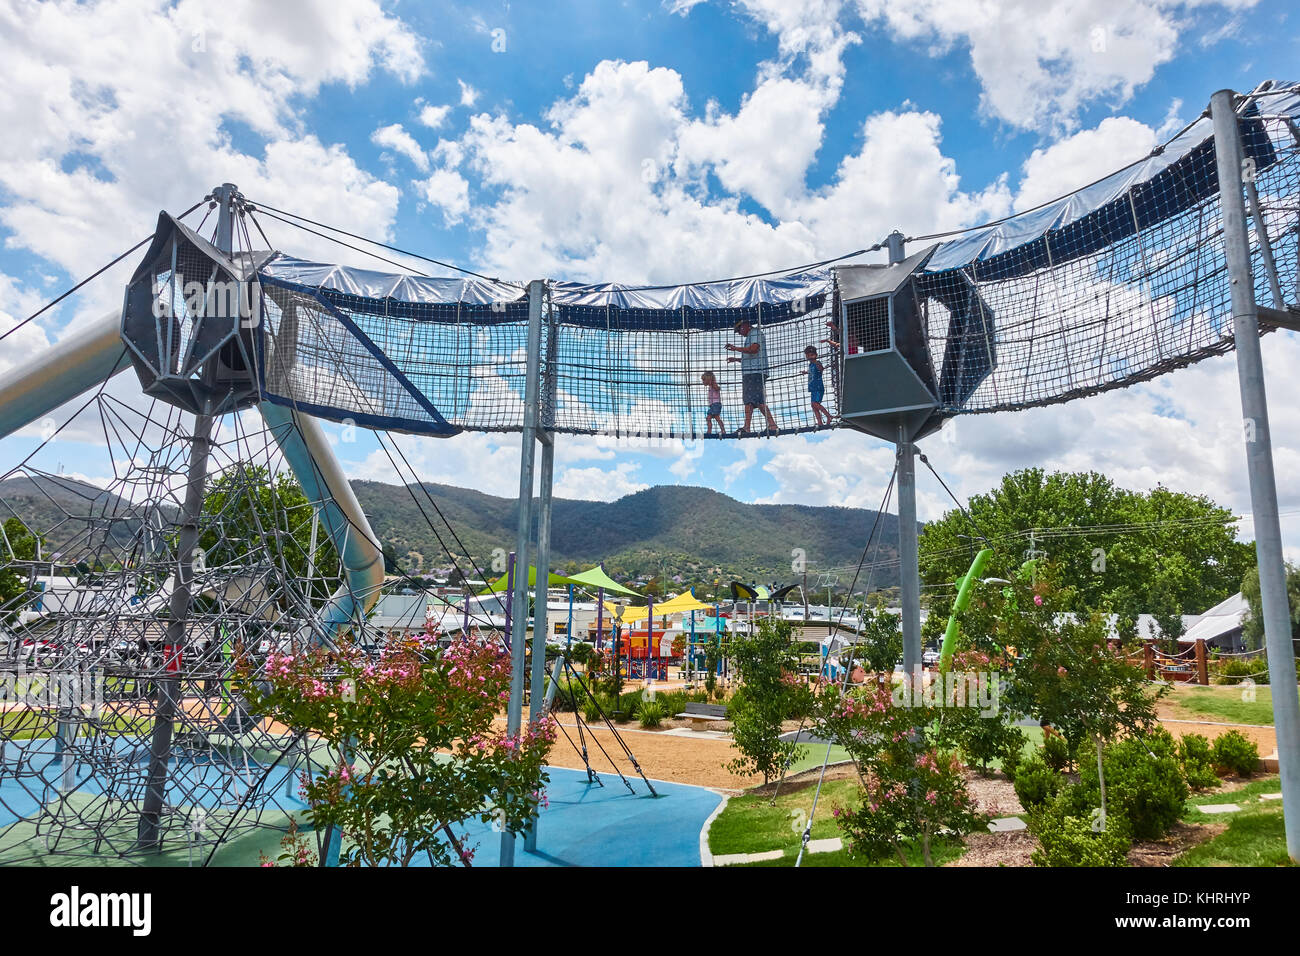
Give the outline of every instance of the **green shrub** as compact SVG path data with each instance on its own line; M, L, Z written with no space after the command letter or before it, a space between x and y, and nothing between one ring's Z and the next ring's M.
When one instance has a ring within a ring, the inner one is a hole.
M1161 728L1143 737L1131 736L1116 742L1106 748L1103 756L1106 788L1108 818L1121 817L1126 821L1129 834L1136 840L1157 839L1167 834L1183 814L1189 791L1178 757L1177 747L1171 734ZM1095 758L1090 762L1080 760L1079 787L1092 806L1100 806L1100 789Z
M1028 828L1040 844L1030 857L1036 867L1122 867L1127 865L1126 855L1132 844L1123 817L1108 817L1105 830L1094 829L1097 825L1092 812L1078 813L1074 810L1081 801L1076 787L1072 786L1028 814Z
M596 700L588 696L582 704L583 719L589 723L600 721L602 719L601 712L602 707L608 714L608 702L602 699L598 705Z
M978 709L970 707L951 708L943 714L943 719L966 762L979 767L982 775L987 775L989 762L1010 753L1019 754L1027 738L1021 729L1010 722L1012 714L1005 712L996 716L984 716Z
M1266 685L1270 682L1265 659L1262 654L1252 657L1226 657L1212 661L1210 667L1212 674L1211 679L1213 683L1223 685L1235 685L1249 679L1256 684Z
M1054 797L1060 790L1064 783L1064 778L1060 773L1050 768L1043 759L1040 751L1036 751L1018 766L1013 781L1013 785L1017 796L1022 806L1027 810L1043 805Z
M1070 761L1069 745L1064 737L1055 733L1045 734L1040 750L1043 760L1050 769L1059 772L1065 770Z
M1215 739L1211 751L1211 759L1217 769L1240 776L1251 776L1258 768L1259 754L1257 745L1238 730L1231 730Z
M655 728L660 726L664 717L664 709L660 701L652 699L650 700L642 700L637 710L637 716L642 727L647 728Z
M1207 738L1198 734L1190 734L1183 737L1178 743L1178 756L1186 781L1193 790L1211 789L1219 785L1220 780L1214 770L1211 746Z
M1000 756L1002 769L1007 778L1014 781L1018 770L1023 760L1023 739L1022 742L1013 746L1009 746Z

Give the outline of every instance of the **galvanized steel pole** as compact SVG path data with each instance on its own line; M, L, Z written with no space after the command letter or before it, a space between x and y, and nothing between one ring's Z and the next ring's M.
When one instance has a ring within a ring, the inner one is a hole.
M1291 858L1300 862L1300 703L1294 690L1295 661L1282 546L1250 249L1243 196L1243 158L1233 90L1220 90L1211 99L1225 249L1230 280L1233 321L1248 470L1268 664L1273 680L1273 702L1287 850Z
M531 534L531 516L534 479L534 454L538 420L540 385L540 359L543 282L535 279L528 285L529 319L526 347L526 369L516 543L516 571L512 595L513 611L510 639L512 662L512 681L507 717L507 734L518 735L521 731L526 658L526 631L528 620L528 597L529 541ZM514 865L515 835L503 829L499 864L504 867Z
M916 516L915 447L904 427L900 424L897 442L898 470L897 488L898 498L901 619L903 642L905 678L910 681L921 664L920 586L919 574L918 535ZM886 241L890 264L902 262L906 255L903 235L896 231L888 236Z

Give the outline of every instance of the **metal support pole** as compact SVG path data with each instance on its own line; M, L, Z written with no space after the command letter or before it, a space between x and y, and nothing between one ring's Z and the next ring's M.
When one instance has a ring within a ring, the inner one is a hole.
M649 686L652 680L651 675L651 647L653 643L654 621L654 596L649 594L647 608L648 612L647 621L647 634L646 653L642 668L643 689ZM631 642L629 639L629 661L631 660L632 650Z
M514 598L514 586L516 562L516 554L512 550L507 559L506 584L504 606L504 624L505 638L508 651L512 646L511 642L513 633L512 626L512 606Z
M1293 690L1295 667L1268 416L1249 243L1245 222L1240 135L1232 90L1220 90L1211 99L1225 249L1230 280L1233 323L1239 378L1268 665L1274 680L1273 702L1287 850L1291 858L1300 862L1300 702Z
M900 424L897 441L898 471L897 487L898 495L901 617L903 640L905 678L911 681L921 666L920 590L917 523L916 517L915 446L905 428ZM906 254L903 234L895 230L886 239L890 264L902 262Z
M182 690L180 677L193 578L193 554L199 538L199 524L205 491L213 422L210 415L198 415L195 420L177 550L177 573L169 600L169 619L165 633L166 660L164 666L167 672L156 684L158 698L150 746L150 760L145 793L137 833L139 848L155 848L159 845L161 813L164 805L175 717Z
M511 623L512 682L507 717L507 734L517 735L521 732L526 656L526 631L528 619L528 590L529 546L534 476L534 458L540 389L540 360L543 282L535 279L528 286L529 314L526 348L526 372L518 506L519 510L516 539L516 571L513 590L513 617ZM502 834L500 857L500 866L514 866L515 836L506 829Z
M141 848L159 848L161 836L161 815L165 802L175 718L183 688L181 678L194 571L193 559L199 536L199 525L205 493L214 419L210 414L196 414L190 449L186 489L177 544L177 564L173 588L169 598L169 618L165 633L165 675L156 685L158 695L150 744L150 757L141 812L137 828L137 845ZM239 194L233 184L226 183L212 192L220 207L217 219L217 249L228 254L233 251L234 199ZM203 369L203 376L210 384L216 368L210 363Z
M572 644L573 616L574 588L571 583L568 587L568 614L566 628L566 651L570 649Z
M545 656L547 645L548 617L547 598L549 579L550 526L552 499L554 447L552 435L547 435L542 443L541 470L538 509L538 520L534 624L532 647L529 714L531 720L539 720L546 705L544 694L545 680ZM535 852L537 848L537 831L538 821L536 815L525 835L525 851Z
M913 679L921 665L920 591L917 523L916 514L915 445L904 437L904 429L900 427L897 446L898 462L898 477L897 481L898 501L901 610L905 677L908 681Z
M530 719L538 719L542 710L542 696L544 688L548 622L547 593L549 579L550 525L552 500L554 447L549 439L542 444L540 485L538 503L538 519L535 596L534 625L531 670Z

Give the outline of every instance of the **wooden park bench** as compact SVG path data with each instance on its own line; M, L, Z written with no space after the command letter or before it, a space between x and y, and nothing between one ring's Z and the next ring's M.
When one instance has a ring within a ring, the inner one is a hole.
M685 712L673 716L684 719L711 721L721 721L727 719L727 707L723 704L714 704L693 702L685 704Z

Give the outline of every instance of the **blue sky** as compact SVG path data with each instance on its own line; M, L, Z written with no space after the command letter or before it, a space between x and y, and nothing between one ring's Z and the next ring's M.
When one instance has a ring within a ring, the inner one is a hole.
M423 253L506 276L673 282L760 271L869 246L895 227L912 234L975 224L1062 193L1136 159L1197 115L1215 89L1297 77L1297 34L1285 2L1106 2L803 0L455 4L340 0L330 4L230 2L213 11L196 2L0 3L0 62L6 89L0 162L0 331L149 231L158 208L180 211L227 178L252 197ZM964 420L930 441L929 456L962 496L985 490L1016 467L1098 468L1131 488L1163 482L1247 510L1243 455L1237 443L1235 369L1229 356L1141 387L1056 409ZM562 439L557 452L557 493L605 500L656 483L708 484L743 500L875 505L892 466L889 446L853 433L756 442L633 448L590 439ZM472 434L451 440L401 439L421 477L511 495L517 483L517 440ZM125 266L0 347L0 370L19 363L119 301ZM1267 348L1283 509L1300 511L1300 493L1284 479L1300 465L1300 418L1285 399L1286 372L1300 357L1291 334L1277 333ZM66 471L97 480L109 472L89 429L69 429L52 455ZM353 442L332 430L351 475L392 480L387 460L364 434ZM359 259L281 226L268 230L277 246L308 257ZM0 443L0 461L8 469L39 443L35 429ZM937 483L921 483L922 517L938 515L948 503ZM1283 534L1300 546L1300 529L1288 515Z

